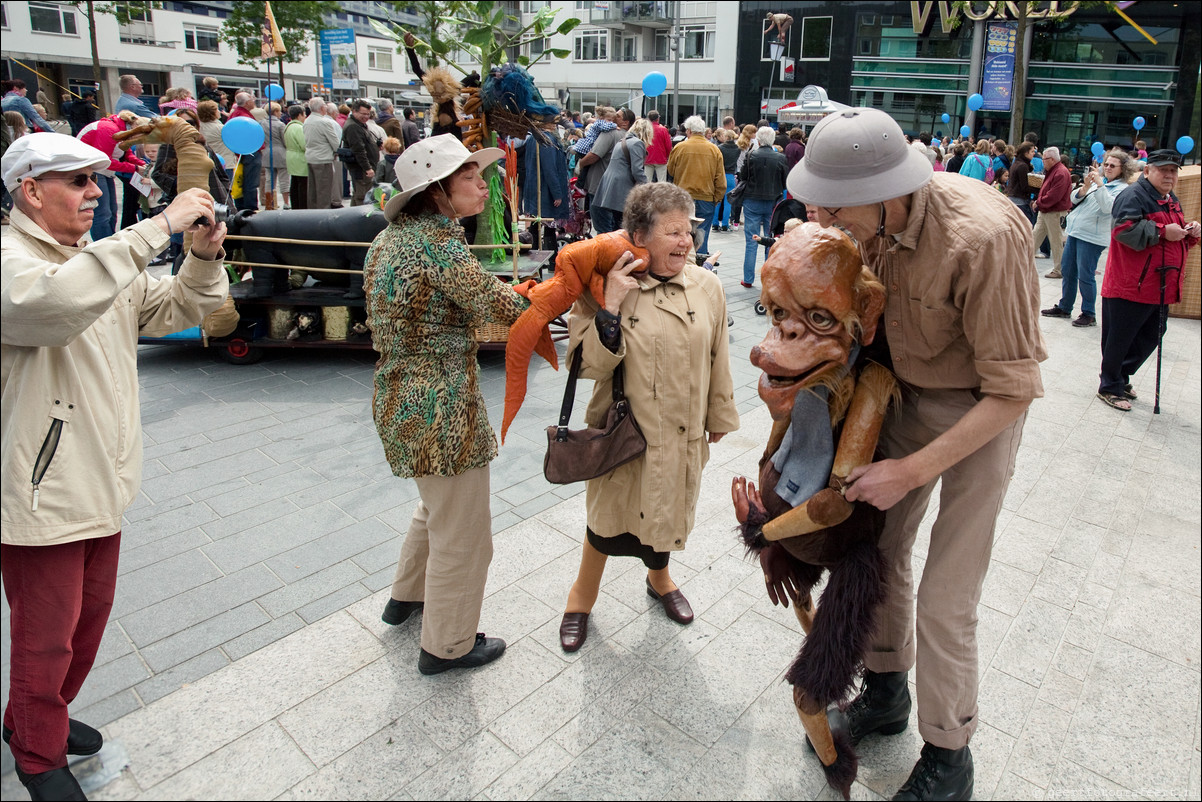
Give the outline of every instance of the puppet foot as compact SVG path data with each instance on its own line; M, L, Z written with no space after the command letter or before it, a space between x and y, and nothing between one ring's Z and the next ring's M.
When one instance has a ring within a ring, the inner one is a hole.
M906 782L891 799L907 802L921 800L965 800L971 798L974 790L974 772L972 756L968 745L957 750L940 748L925 742L920 758Z
M911 703L907 682L907 672L894 672L878 673L865 670L862 692L851 702L846 711L851 742L854 746L868 734L894 735L903 732L908 725Z

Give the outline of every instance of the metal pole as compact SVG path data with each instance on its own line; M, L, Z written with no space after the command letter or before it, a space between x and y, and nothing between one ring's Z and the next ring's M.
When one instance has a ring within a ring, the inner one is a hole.
M1026 29L1022 46L1023 52L1024 75L1030 75L1030 58L1034 27L1034 20L1030 20ZM1009 135L1009 142L1014 143L1021 142L1023 134L1012 108ZM1029 100L1026 96L1024 87L1024 109ZM1015 81L1020 76L1015 75Z
M981 85L985 42L985 22L978 20L973 23L973 35L970 62L970 70L966 98L979 91ZM976 130L976 111L966 108L965 123L969 128L970 134L975 136Z
M673 110L672 115L672 126L680 124L679 113L679 85L681 40L682 36L679 23L680 19L680 0L676 0L674 4L672 34L671 41L674 52Z

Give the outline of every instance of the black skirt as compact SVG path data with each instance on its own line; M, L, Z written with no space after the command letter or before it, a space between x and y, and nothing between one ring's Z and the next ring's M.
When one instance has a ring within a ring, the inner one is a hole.
M587 539L590 545L599 552L609 557L636 557L642 560L649 570L662 570L668 567L670 552L658 552L643 543L634 535L628 532L610 537L599 536L586 526Z

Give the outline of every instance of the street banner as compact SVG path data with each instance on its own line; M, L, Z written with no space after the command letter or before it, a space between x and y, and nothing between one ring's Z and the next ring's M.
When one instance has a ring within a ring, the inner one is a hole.
M322 61L323 83L334 90L351 90L357 92L359 88L359 82L355 33L353 29L329 29L321 31L319 35Z
M1017 39L1017 21L991 21L986 24L986 47L981 94L984 100L983 111L1010 111L1011 107Z
M269 59L283 55L287 52L273 14L269 0L265 5L265 20L262 32L261 59Z

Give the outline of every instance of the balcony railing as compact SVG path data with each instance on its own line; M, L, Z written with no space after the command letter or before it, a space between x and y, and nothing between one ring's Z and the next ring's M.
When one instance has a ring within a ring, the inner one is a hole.
M672 22L670 3L662 0L658 1L651 0L642 2L610 2L601 7L594 6L590 11L590 24L612 27L618 27L626 25L635 25L654 28L666 28L671 26Z

